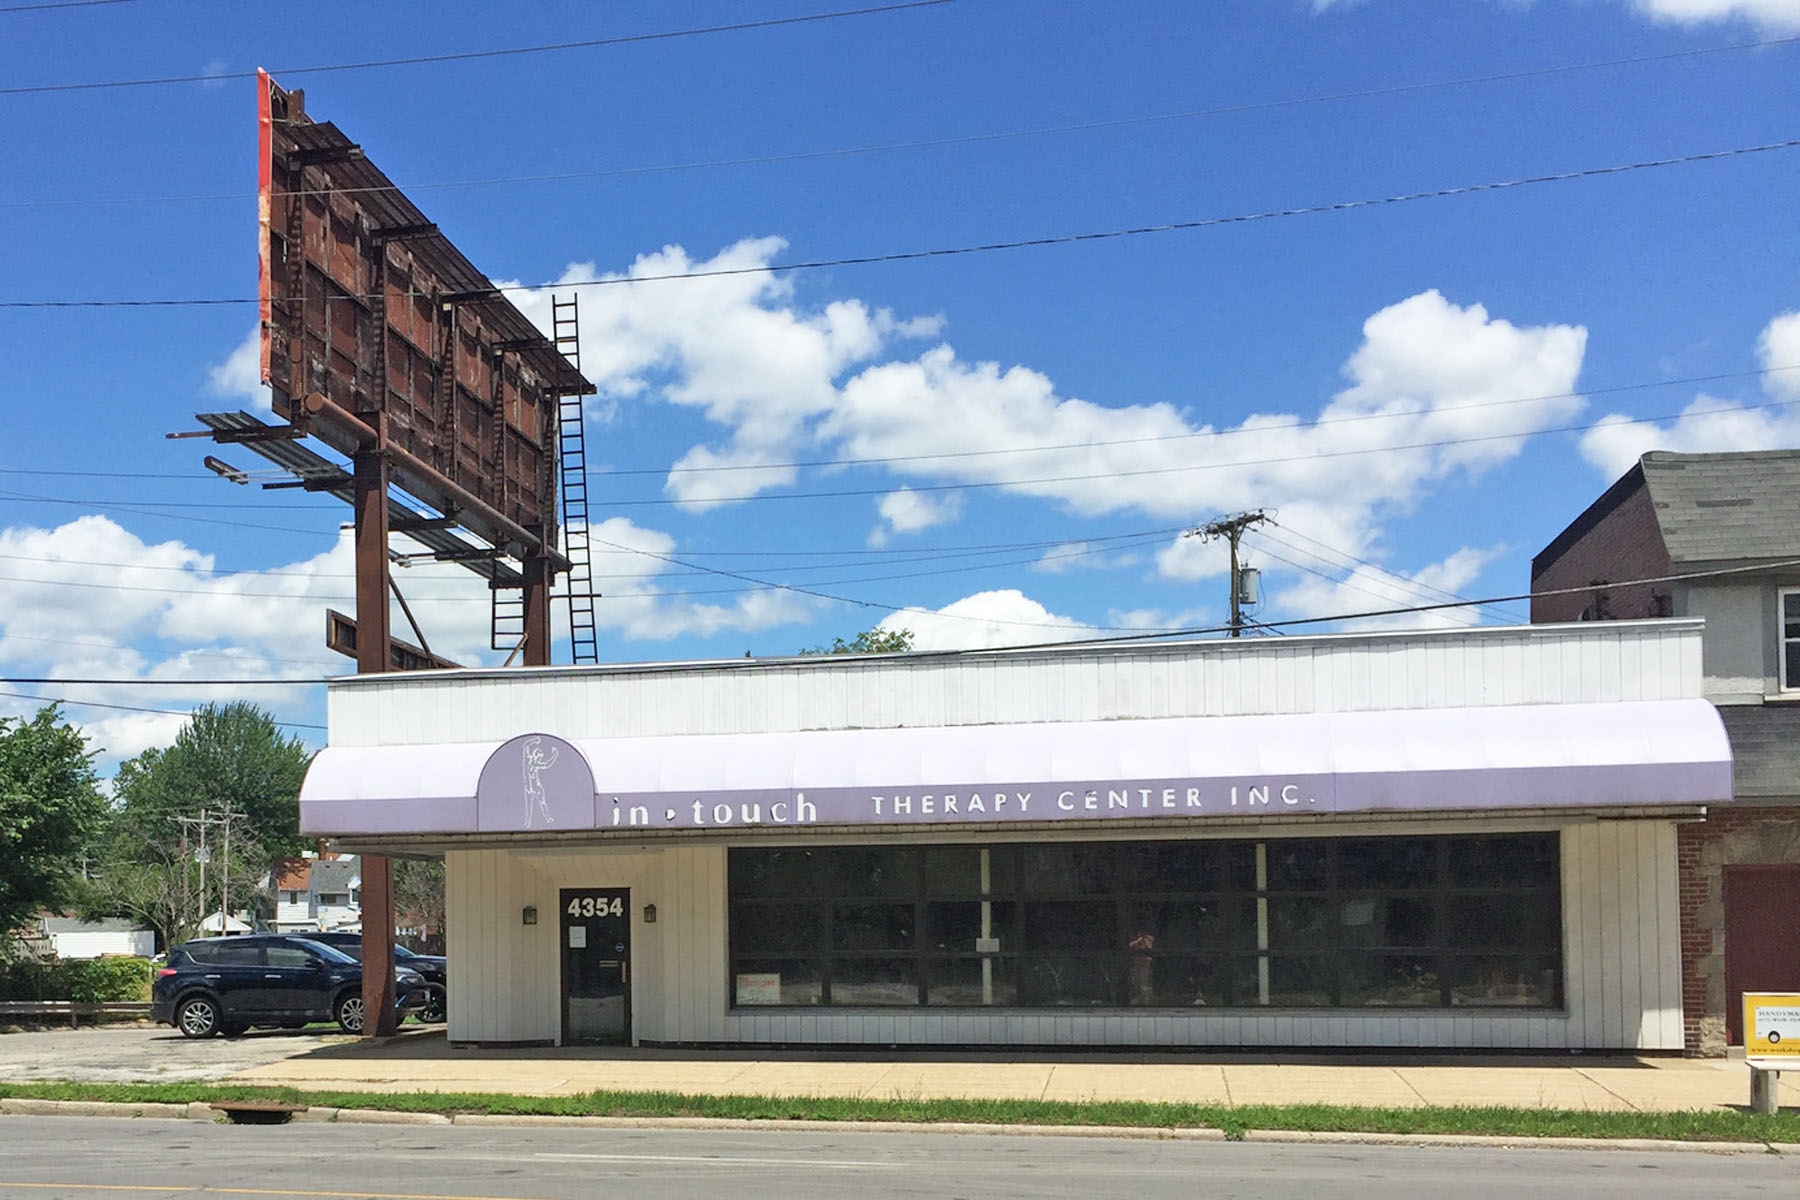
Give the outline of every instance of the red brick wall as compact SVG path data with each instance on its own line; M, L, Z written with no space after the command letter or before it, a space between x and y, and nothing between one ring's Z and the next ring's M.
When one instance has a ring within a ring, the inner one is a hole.
M1686 1053L1690 1056L1723 1056L1724 1047L1725 994L1723 972L1724 935L1722 883L1722 866L1767 860L1768 845L1793 847L1792 837L1762 838L1756 836L1786 823L1800 823L1800 806L1756 806L1715 809L1705 821L1678 827L1677 843L1683 1014ZM1783 858L1792 850L1782 849L1778 854Z
M1532 598L1530 609L1531 623L1553 623L1580 620L1584 610L1597 603L1604 605L1604 614L1589 613L1589 620L1600 614L1609 619L1633 619L1672 615L1658 598L1670 596L1670 585L1665 584L1585 590L1596 580L1609 581L1657 577L1669 574L1670 563L1648 490L1640 486L1555 559L1533 565L1532 592L1570 588L1585 589L1574 593Z

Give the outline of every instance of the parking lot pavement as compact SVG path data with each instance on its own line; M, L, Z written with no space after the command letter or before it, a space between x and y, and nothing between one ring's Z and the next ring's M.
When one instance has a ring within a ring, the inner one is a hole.
M316 1051L326 1046L355 1040L324 1026L305 1031L259 1030L234 1038L186 1039L170 1027L145 1025L66 1029L0 1035L0 1082L26 1082L58 1080L85 1082L184 1082L213 1080Z

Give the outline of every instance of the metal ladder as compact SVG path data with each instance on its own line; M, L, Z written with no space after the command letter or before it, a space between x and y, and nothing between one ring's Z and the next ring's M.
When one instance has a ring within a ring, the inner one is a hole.
M525 635L525 605L523 588L490 582L490 649L517 652Z
M573 663L590 664L598 662L595 603L589 536L583 395L564 395L559 398L558 465L561 500L560 523L564 552L570 563L565 590ZM552 295L552 329L554 346L578 372L581 368L577 293L564 300Z

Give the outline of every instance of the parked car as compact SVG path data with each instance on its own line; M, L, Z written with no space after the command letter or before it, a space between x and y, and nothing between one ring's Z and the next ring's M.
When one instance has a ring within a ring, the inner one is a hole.
M150 1015L153 1021L171 1025L188 1037L233 1036L252 1026L299 1028L316 1021L335 1021L347 1033L360 1034L364 1024L361 964L337 948L292 935L256 934L195 939L173 949L153 980ZM401 1018L424 1002L428 991L423 977L411 969L396 967L396 1009Z
M396 942L393 947L396 964L418 972L426 982L429 994L417 1012L421 1021L436 1023L445 1021L447 1010L447 959L443 956L419 954ZM355 932L323 931L300 935L339 949L361 961L362 934Z

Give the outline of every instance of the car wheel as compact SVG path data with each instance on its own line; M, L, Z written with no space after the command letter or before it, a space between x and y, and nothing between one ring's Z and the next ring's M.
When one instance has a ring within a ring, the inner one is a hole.
M182 1035L189 1038L202 1039L212 1037L220 1031L221 1023L217 1002L206 996L195 996L184 1001L177 1009L175 1023Z
M426 999L418 1013L419 1020L426 1023L443 1023L446 1019L446 997L444 991L434 988L429 991Z
M362 995L357 992L349 992L340 997L334 1008L334 1018L344 1032L358 1036L363 1032L364 1022L364 1008Z

